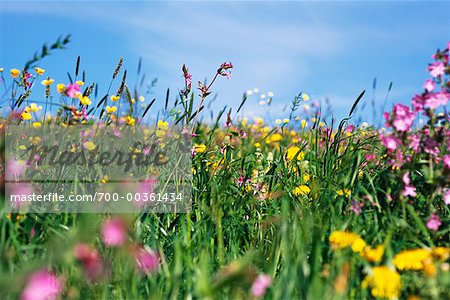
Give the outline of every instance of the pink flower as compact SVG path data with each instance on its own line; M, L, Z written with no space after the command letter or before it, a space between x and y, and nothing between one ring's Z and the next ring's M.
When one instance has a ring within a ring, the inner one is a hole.
M443 163L446 168L450 169L450 154L448 154L444 156L443 159Z
M418 135L414 134L410 136L410 139L409 148L413 149L414 152L418 152L420 149L420 137Z
M445 67L443 63L439 61L429 65L426 70L429 71L431 76L433 77L437 77L443 75L445 70Z
M362 208L364 205L364 203L356 200L357 199L353 199L351 204L350 206L350 210L354 212L357 215L361 214L362 210Z
M266 289L271 285L272 281L271 277L265 274L262 274L257 276L252 285L251 290L252 296L257 298L262 297L266 293Z
M67 87L66 91L66 95L72 98L76 98L77 96L80 92L80 87L76 84L69 84Z
M80 261L83 267L86 276L89 281L95 280L101 277L104 273L104 265L102 260L98 251L87 244L83 243L78 243L74 249L74 255L76 259Z
M21 300L48 300L57 299L62 290L62 281L51 272L47 270L41 270L34 273L30 276L24 289L21 295Z
M433 80L431 79L427 79L424 85L425 86L423 86L426 91L429 92L433 91L435 87L435 84Z
M395 150L399 147L401 143L399 139L398 139L394 136L384 136L382 139L383 144L389 151L393 151Z
M430 93L428 97L425 100L425 105L424 105L426 108L435 109L440 106L446 106L450 97L447 93L443 92L438 92L440 93Z
M124 220L120 218L113 218L105 221L102 227L102 239L105 244L112 247L121 246L125 241L127 237L127 232L126 225Z
M430 217L427 222L427 226L430 230L434 230L434 231L438 230L440 226L442 223L438 215L437 215L433 213Z
M394 116L393 124L394 128L398 131L405 132L410 130L415 118L415 113L411 111L409 107L405 105L398 103L394 106L393 113L394 111Z
M26 167L26 162L24 161L9 160L6 165L6 172L5 172L7 180L13 180L17 178L15 177L19 177L22 176L25 171Z
M137 248L139 249L136 249L134 254L137 265L140 271L146 274L148 274L157 271L159 268L159 256L155 251L141 247Z
M443 198L444 202L446 205L450 205L450 189L446 189L444 192Z
M414 110L415 111L417 112L422 111L423 108L425 103L425 99L423 95L417 94L419 95L415 95L412 99L412 103Z

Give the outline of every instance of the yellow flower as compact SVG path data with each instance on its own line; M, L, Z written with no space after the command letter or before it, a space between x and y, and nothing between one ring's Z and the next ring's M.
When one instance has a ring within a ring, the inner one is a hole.
M372 296L380 298L386 298L391 299L398 298L401 285L401 277L396 271L389 268L385 266L378 266L373 268L371 274L366 277L363 282L362 285L363 288L370 287Z
M282 120L281 122L281 119L276 119L275 122L277 124L281 124Z
M309 187L305 185L301 185L297 187L293 190L293 193L295 196L306 195L311 191Z
M370 247L365 247L364 252L363 250L362 255L367 261L372 262L380 262L384 253L385 249L384 245L378 245L377 247L373 249Z
M194 148L197 153L203 153L206 149L207 148L206 145L202 144L196 144L195 143Z
M354 241L351 246L352 251L356 253L358 253L362 252L365 247L366 247L366 243L365 242L362 238L358 237L354 240Z
M306 128L307 124L307 121L305 120L301 120L301 125L302 129Z
M19 76L20 72L20 70L16 69L12 69L11 68L10 73L13 78L17 78Z
M42 80L41 83L42 85L47 86L51 85L54 81L53 79L44 79L46 80Z
M170 124L166 121L158 120L157 125L158 129L165 130L167 130L169 125Z
M120 96L116 95L111 95L110 97L111 101L116 102L120 100Z
M62 83L58 84L57 85L57 92L59 93L63 93L65 90L65 84L60 84Z
M45 70L41 68L36 67L34 68L36 73L39 75L43 75L45 71Z
M262 145L258 142L257 142L253 145L257 148L260 148L261 146Z
M285 124L289 123L289 119L285 118L287 119L283 119L283 123Z
M94 142L90 141L85 141L87 142L83 142L85 143L83 144L85 148L86 149L90 151L91 151L97 148L96 147L96 146Z
M309 95L305 93L304 94L303 92L302 97L304 101L309 101L310 99Z
M40 143L41 142L41 138L38 136L34 136L36 137L30 137L29 140L31 144L36 145Z
M32 126L36 128L40 128L42 126L41 122L33 122Z
M340 196L343 196L345 194L346 197L350 197L351 194L351 190L349 189L341 189L337 191L336 194Z
M109 107L111 106L106 106L106 110L108 114L114 113L117 109L117 107L115 106Z
M450 256L450 248L448 247L436 247L432 249L432 255L443 261L447 260Z
M109 176L105 175L101 180L101 183L105 184L106 183L109 181Z
M303 174L303 176L302 177L305 182L308 182L310 179L310 175L308 174Z
M129 125L135 125L135 119L130 116L127 116L126 120L126 124Z
M26 111L23 111L21 115L22 120L30 120L32 117L30 113Z
M278 142L282 140L283 138L284 137L280 134L278 133L274 133L276 134L273 134L266 139L266 143L269 144L274 142Z
M0 73L4 71L4 68L0 68Z
M419 270L423 269L424 265L424 261L430 258L431 254L430 250L424 249L412 249L410 250L406 250L399 253L394 257L393 262L397 269L402 270Z
M294 159L297 154L297 160L303 160L305 155L303 151L300 151L300 148L296 146L292 146L288 148L285 154L287 160L290 161Z
M85 83L83 81L79 80L75 82L78 86L83 86Z
M36 103L32 103L29 107L26 108L27 111L36 112L40 111L41 109L42 111L42 106L38 106Z
M88 98L90 97L84 96L82 98L81 96L80 103L83 105L89 105L91 104L91 100Z
M359 235L351 232L339 231L333 231L330 236L328 241L332 244L333 248L337 249L340 248L340 249L350 247L354 248L354 252L356 250L360 250L361 246L364 242ZM352 245L355 244L354 246Z
M141 102L145 101L145 97L144 96L140 96L139 99Z

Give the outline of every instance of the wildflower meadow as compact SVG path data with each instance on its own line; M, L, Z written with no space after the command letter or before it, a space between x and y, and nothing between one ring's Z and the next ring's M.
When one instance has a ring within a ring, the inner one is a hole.
M339 120L327 118L326 108L305 92L294 95L285 115L272 119L246 117L245 112L252 90L245 93L240 104L213 111L208 107L219 81L226 86L240 67L228 61L211 68L212 74L195 74L187 64L179 66L179 91L167 90L166 99L153 99L146 94L141 66L127 65L121 58L106 76L110 86L100 86L84 72L83 57L73 57L73 67L64 78L55 78L45 64L46 55L60 55L71 44L69 35L44 48L31 60L19 66L0 66L2 119L2 200L0 216L0 299L48 299L448 299L450 292L450 119L448 104L450 98L449 65L450 43L441 46L421 71L429 77L408 102L384 107L382 125L355 121L354 115L366 95L365 91L353 91L357 96L346 117ZM41 191L52 192L47 200L69 193L87 193L85 179L96 188L114 184L113 198L128 187L119 175L122 169L88 167L86 173L81 169L86 160L71 172L69 166L42 168L45 157L42 148L31 156L29 161L8 159L10 150L27 152L55 137L62 146L70 135L70 128L81 128L82 143L73 143L68 153L93 153L112 146L128 145L126 140L142 128L138 141L147 141L152 135L154 148L131 148L132 158L149 155L162 148L146 172L127 172L127 179L142 176L137 193L132 193L135 201L148 202L169 201L163 197L185 197L186 208L164 211L153 209L126 211L79 213L59 204L47 207L59 211L39 211L46 199L11 205L5 189L24 175L29 181L10 187L20 199L29 199L38 184ZM62 187L44 186L55 178L76 178ZM35 132L50 127L64 130L60 138L56 133L35 136ZM178 159L187 156L187 172L182 176ZM23 129L11 135L7 132L15 126ZM137 74L137 81L128 81L130 73ZM263 102L270 103L272 95L267 95Z

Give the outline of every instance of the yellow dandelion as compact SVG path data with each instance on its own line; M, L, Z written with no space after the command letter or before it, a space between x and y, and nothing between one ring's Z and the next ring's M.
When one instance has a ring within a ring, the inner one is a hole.
M40 122L33 122L32 126L35 128L40 128L42 125L42 123Z
M285 118L284 120L283 118L283 123L285 124L289 123L289 119Z
M362 284L363 288L370 287L372 296L376 297L381 298L393 299L398 298L401 285L401 278L399 274L395 271L385 266L379 266L372 268L372 273L364 279Z
M308 182L310 179L310 175L308 174L303 174L303 176L302 177L305 182Z
M369 246L364 248L364 250L362 253L362 255L367 261L372 262L380 262L384 254L385 249L384 245L379 245L374 249L370 247Z
M35 67L34 69L37 74L39 75L43 75L45 72L45 70L41 68Z
M365 243L358 234L356 234L351 232L341 231L333 231L329 237L329 241L332 245L334 249L340 249L350 247L352 247L354 251L358 250L362 247L363 243L364 242L365 247ZM354 246L352 245L355 244Z
M285 155L287 160L290 161L294 159L297 155L297 160L303 160L305 156L304 152L299 150L301 149L300 148L296 146L290 146L286 151Z
M402 270L419 270L423 269L424 265L424 261L430 258L431 254L430 250L424 249L412 249L410 250L406 250L399 253L394 257L393 262L397 269Z
M257 142L253 145L257 148L260 148L261 146L262 145L258 142Z
M166 121L158 120L157 125L158 129L164 130L168 130L169 123Z
M292 193L296 196L307 195L311 191L309 187L305 185L300 185L294 189Z
M447 260L450 256L450 248L448 247L436 247L432 249L432 255L443 261Z
M352 242L351 248L353 252L358 253L362 252L365 247L366 247L366 243L362 238L358 237Z
M284 137L280 134L278 133L274 133L276 134L273 134L267 138L266 143L269 143L267 144L278 142L282 140L283 138Z
M84 86L85 83L83 81L79 80L75 82L78 86Z
M42 85L46 86L50 86L54 81L54 80L49 78L49 79L42 80L41 83Z
M20 72L20 70L16 69L12 69L11 68L10 73L13 78L17 78L19 76Z

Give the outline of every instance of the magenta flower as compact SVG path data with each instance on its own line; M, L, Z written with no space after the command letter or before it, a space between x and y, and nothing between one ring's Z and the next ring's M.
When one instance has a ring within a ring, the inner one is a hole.
M443 163L446 168L450 169L450 154L448 154L444 156L443 159Z
M433 77L437 77L443 75L445 70L445 67L443 63L439 61L429 65L426 70L429 71L431 76Z
M134 254L137 266L140 271L146 274L152 273L158 270L159 268L159 260L160 262L159 256L156 252L150 249L147 249L143 247L139 247L135 252Z
M416 191L416 188L410 184L409 172L406 172L403 176L402 180L405 185L403 191L402 190L402 195L406 197L407 196L415 197L417 195L415 189Z
M427 79L424 85L425 86L423 86L426 91L429 92L433 91L435 87L435 84L433 80L431 79Z
M399 103L394 106L393 110L394 114L393 127L398 131L405 132L410 130L415 118L415 113L411 111L409 107L405 105Z
M257 276L252 285L251 290L252 296L257 298L262 297L266 293L266 289L271 285L272 281L271 277L265 274L262 274Z
M444 106L448 103L450 96L448 93L442 92L438 92L440 93L430 93L426 99L425 100L425 105L424 105L426 108L435 109L440 106Z
M443 198L444 202L446 205L450 205L450 189L446 189L444 192Z
M76 84L69 84L67 87L66 91L66 95L72 98L76 98L77 96L80 92L80 87Z
M394 136L384 136L382 139L383 144L389 151L393 151L395 150L399 147L401 143L399 139L398 139Z
M353 199L351 204L350 206L350 210L354 212L357 215L361 214L362 210L362 208L364 205L364 203L359 201L355 199Z
M102 260L98 251L87 244L83 243L78 243L74 249L74 255L77 260L81 262L86 276L89 281L93 281L101 277L104 273L104 265Z
M430 217L427 222L427 228L434 231L437 231L442 223L439 217L439 216L434 213L430 216Z
M57 299L62 290L63 286L61 280L51 272L47 270L41 270L34 273L30 276L24 289L21 295L21 300L50 300Z
M120 218L112 218L105 221L102 227L102 239L105 245L113 247L120 246L126 241L127 235L127 230L126 225L124 220Z

